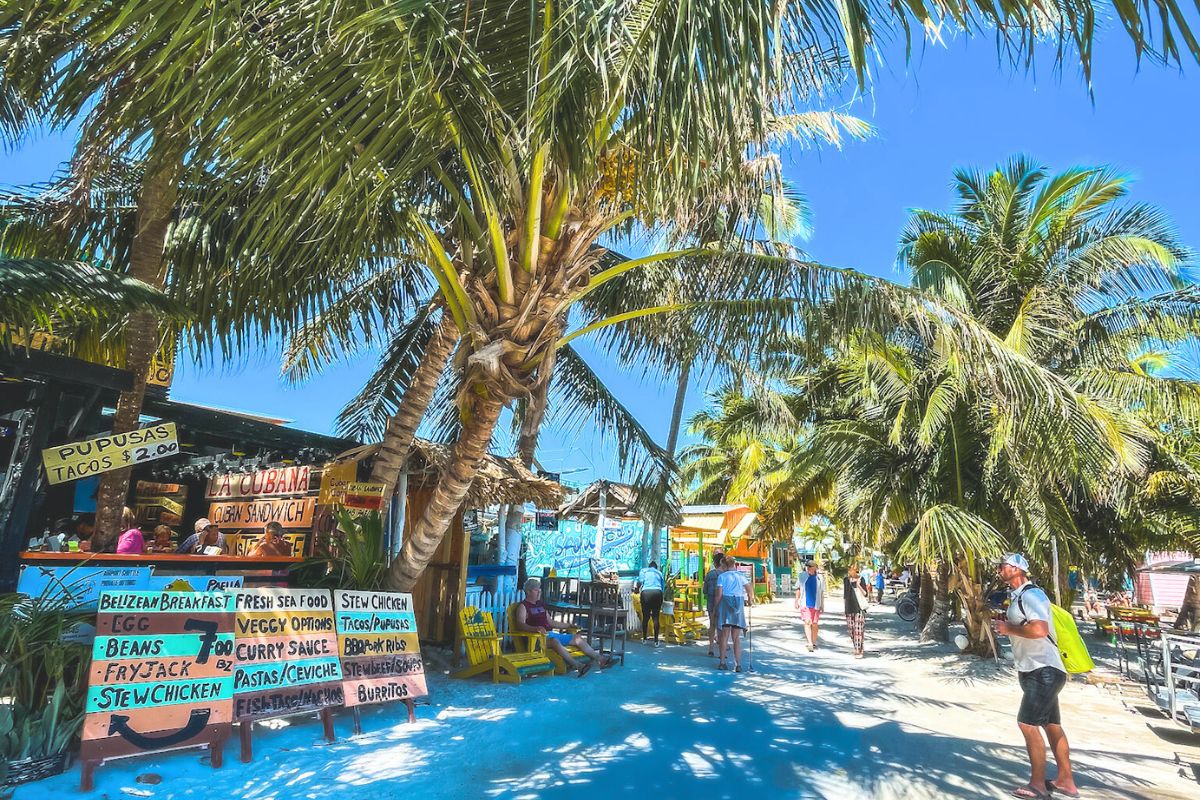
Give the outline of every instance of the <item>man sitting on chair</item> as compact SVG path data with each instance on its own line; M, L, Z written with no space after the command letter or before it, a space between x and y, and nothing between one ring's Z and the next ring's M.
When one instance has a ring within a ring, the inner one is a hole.
M582 677L595 662L602 669L608 666L610 658L601 655L589 645L586 639L578 633L564 632L554 632L545 607L541 599L541 582L537 577L531 577L524 583L525 598L517 609L514 622L518 630L526 632L546 634L547 646L560 655L568 666ZM576 646L590 657L591 661L581 665L569 653L567 646Z

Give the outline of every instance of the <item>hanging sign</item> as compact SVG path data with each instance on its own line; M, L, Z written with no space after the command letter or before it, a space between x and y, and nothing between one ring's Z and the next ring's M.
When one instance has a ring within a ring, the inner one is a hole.
M347 487L356 481L357 473L357 462L352 461L327 464L322 470L317 503L321 505L328 505L338 502L345 492Z
M537 510L535 520L535 530L557 530L558 524L558 516L556 511L552 510Z
M428 693L420 654L415 615L410 594L333 590L339 652L342 664L345 705L350 706L412 700Z
M240 590L236 594L234 701L234 717L238 722L314 711L343 704L343 677L339 657L331 593L327 590L260 588Z
M185 507L187 501L188 487L182 484L138 481L135 487L134 503L138 521L149 526L161 524L169 526L178 526L182 524Z
M355 482L347 485L341 497L336 501L352 516L356 517L365 516L374 511L377 512L381 510L383 505L383 494L386 487L383 483Z
M161 423L126 433L107 436L43 449L43 460L50 484L57 484L175 455L180 452L175 423Z
M226 502L213 502L210 506L208 518L220 528L239 529L261 529L267 522L276 521L285 529L307 529L312 527L315 497L297 497Z
M266 469L244 474L231 474L215 475L211 477L206 487L205 497L210 500L219 499L272 497L303 494L309 492L310 467L306 465Z
M221 764L220 747L231 734L234 680L234 595L222 592L179 592L107 591L100 596L81 743L85 787L90 785L92 768L105 759L203 745L213 747L213 766Z

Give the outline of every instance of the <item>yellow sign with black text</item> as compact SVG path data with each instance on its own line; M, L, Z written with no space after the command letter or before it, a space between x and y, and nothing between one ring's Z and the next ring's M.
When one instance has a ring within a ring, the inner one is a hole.
M125 433L111 435L43 449L43 461L50 484L57 484L179 454L179 446L175 423L161 423Z

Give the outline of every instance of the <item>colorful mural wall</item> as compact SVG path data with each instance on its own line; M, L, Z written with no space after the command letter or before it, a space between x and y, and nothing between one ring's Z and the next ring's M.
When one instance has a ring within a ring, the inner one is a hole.
M589 559L594 555L596 526L575 520L559 519L557 531L536 530L533 521L526 522L522 529L525 545L526 570L528 575L542 575L544 568L553 568L558 576L590 578ZM608 565L618 570L640 569L642 565L639 552L643 533L643 524L639 519L612 524L605 532L602 547L602 559ZM664 553L666 548L666 534L662 538ZM664 563L660 556L659 563Z

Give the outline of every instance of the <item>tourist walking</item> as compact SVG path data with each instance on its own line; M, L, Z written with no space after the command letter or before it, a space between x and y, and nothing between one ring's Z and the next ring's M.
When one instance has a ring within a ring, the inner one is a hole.
M883 596L886 584L886 571L882 566L875 574L874 583L877 595L876 602L882 604L883 600Z
M869 603L869 591L867 581L861 574L858 564L852 564L849 568L849 574L843 581L844 614L855 657L862 658L864 653L865 620Z
M795 594L795 607L800 613L800 617L804 626L809 653L817 648L819 622L824 606L824 579L818 572L816 562L809 560L805 566L805 573L801 578Z
M996 633L1010 637L1015 665L1023 695L1017 718L1019 728L1024 738L1031 766L1030 782L1012 791L1013 796L1023 798L1046 798L1052 791L1068 797L1079 797L1073 778L1068 740L1062 726L1058 696L1067 681L1067 673L1052 636L1053 624L1050 600L1044 591L1028 579L1029 564L1023 556L1014 553L1007 555L999 568L999 576L1010 588L1010 602L1005 619L992 622ZM1044 730L1058 768L1056 779L1050 782L1046 777L1046 744L1041 735Z
M727 645L732 644L735 672L741 672L741 632L746 630L745 606L751 601L746 592L747 578L737 568L736 560L730 557L723 559L722 568L717 580L716 599L720 629L718 638L719 658L717 669L728 669L727 656Z
M716 550L712 555L712 567L705 575L703 583L703 592L709 619L708 653L710 657L715 655L714 648L716 644L719 629L716 599L716 588L724 557L722 552Z
M654 634L653 642L655 647L660 647L660 615L664 599L665 579L656 562L652 560L648 566L640 571L634 590L640 592L640 603L642 614L642 634L643 642L649 642L650 622L653 622Z

